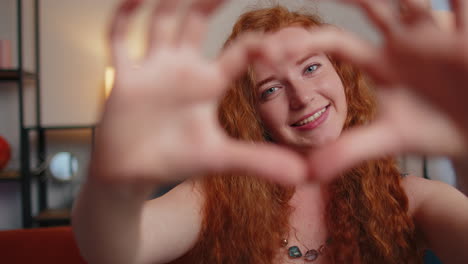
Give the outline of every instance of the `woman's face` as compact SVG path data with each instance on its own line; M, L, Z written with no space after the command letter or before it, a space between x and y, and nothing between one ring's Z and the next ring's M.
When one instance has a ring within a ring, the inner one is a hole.
M347 107L343 84L338 74L326 55L302 48L298 48L292 40L285 43L285 47L291 55L280 65L276 65L275 69L259 62L253 65L254 72L257 83L256 88L258 102L256 107L265 128L275 142L290 146L301 151L311 148L315 148L338 138L343 128L347 113ZM296 27L289 27L281 30L275 34L287 33L302 34L308 34L307 30Z

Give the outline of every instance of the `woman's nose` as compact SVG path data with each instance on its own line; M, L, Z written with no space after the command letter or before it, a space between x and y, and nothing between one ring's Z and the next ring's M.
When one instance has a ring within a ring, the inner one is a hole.
M291 82L290 86L289 99L290 108L293 110L298 110L303 108L309 104L313 99L313 97L310 89L308 89L303 84Z

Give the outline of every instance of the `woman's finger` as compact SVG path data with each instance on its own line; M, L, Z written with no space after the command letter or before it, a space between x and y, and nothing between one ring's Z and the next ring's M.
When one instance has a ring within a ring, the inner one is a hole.
M183 23L185 25L182 30L180 37L180 42L181 46L185 46L194 48L196 50L200 50L203 43L207 28L207 18L202 15L201 13L192 11L188 14Z
M296 184L302 182L306 179L306 174L307 170L305 160L298 154L290 150L272 144L262 143L251 143L241 142L229 139L225 146L220 147L221 151L218 153L214 153L215 157L212 157L211 164L215 164L215 171L242 171L249 172L275 182L286 184Z
M400 6L404 8L404 9L408 8L416 10L421 9L421 8L425 10L431 10L431 1L425 0L399 0L400 4Z
M375 26L385 35L390 35L398 24L397 17L398 19L395 8L391 5L389 0L342 0L342 1L358 5L364 10L368 17Z
M432 14L430 5L429 1L423 0L400 0L400 7L403 19L407 24L411 24L416 23L423 21L428 21L435 22Z
M253 33L247 33L230 43L222 52L215 62L216 66L226 77L227 82L234 80L242 74L246 72L249 63L256 59L268 60L274 56L273 54L268 54L271 49L265 48L265 42L264 35L260 33L259 34Z
M150 56L156 52L159 46L175 45L180 33L180 21L184 15L181 12L185 0L160 0L155 6L152 13L150 21L149 34L149 42L147 54Z
M378 90L377 94L381 117L380 122L386 123L391 130L400 135L399 138L405 146L405 151L430 155L458 156L466 150L466 145L459 130L448 116L416 94L411 90L396 87L392 89Z
M464 33L467 31L468 23L468 2L465 0L451 0L451 4L453 11L455 14L456 26L458 30Z
M121 2L114 15L111 24L109 35L111 50L111 54L113 62L116 67L120 67L122 65L128 65L130 60L128 52L127 41L127 34L130 20L132 13L133 15L137 8L144 0L126 0Z
M189 8L186 16L182 23L182 30L180 36L180 43L183 45L189 45L199 50L203 42L206 32L208 21L213 14L225 1L223 0L189 0Z
M306 46L305 48L318 52L324 52L338 59L354 65L362 69L379 84L387 84L396 80L393 72L380 48L370 42L360 38L350 33L331 27L320 27L322 28L311 30L307 37L301 36L284 36L285 40L292 41L297 41L297 46ZM279 37L282 37L280 33Z
M402 151L403 146L397 136L389 130L387 125L378 122L367 126L359 127L343 132L342 136L336 141L310 154L309 159L309 170L310 180L326 181L331 181L345 171L367 160L381 158L390 155L398 153Z

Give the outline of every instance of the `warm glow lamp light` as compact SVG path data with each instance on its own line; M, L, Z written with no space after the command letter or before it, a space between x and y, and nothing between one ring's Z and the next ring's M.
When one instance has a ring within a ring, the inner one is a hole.
M105 74L105 98L108 98L109 94L110 95L112 88L114 84L115 75L115 71L113 67L106 67Z

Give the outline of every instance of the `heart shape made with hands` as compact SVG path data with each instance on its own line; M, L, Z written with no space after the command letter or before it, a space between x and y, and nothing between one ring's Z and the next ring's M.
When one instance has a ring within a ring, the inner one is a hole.
M139 63L140 67L136 69L132 67L135 63L128 54L126 39L129 21L143 0L129 0L123 1L114 18L110 38L113 59L117 74L115 86L107 103L97 138L96 159L104 163L110 160L106 175L135 175L147 179L153 179L157 175L159 181L170 181L181 175L192 175L230 170L246 170L274 181L285 183L296 183L313 180L329 180L362 161L405 152L415 152L437 154L451 154L458 153L462 144L457 130L446 124L447 118L438 116L435 111L401 89L394 89L386 94L380 105L380 115L373 123L344 132L338 140L313 151L307 159L287 148L272 144L253 144L230 139L222 130L217 121L216 106L232 81L242 74L252 61L260 59L273 66L281 62L290 53L281 43L295 41L296 45L306 45L320 52L325 52L355 64L368 72L373 79L395 84L400 81L395 74L386 74L382 67L391 65L388 59L381 60L388 52L384 49L379 49L336 28L321 27L308 33L290 31L286 34L263 35L259 34L248 34L232 42L215 61L208 61L201 56L200 49L202 37L206 31L208 18L225 1L192 1L181 17L179 7L183 1L161 1L155 6L149 29L149 43L146 55ZM119 153L129 153L139 159L122 159ZM447 139L440 140L440 135L445 135ZM348 45L342 45L344 39Z

